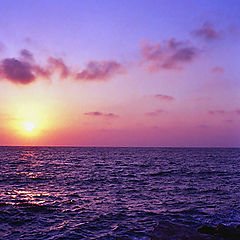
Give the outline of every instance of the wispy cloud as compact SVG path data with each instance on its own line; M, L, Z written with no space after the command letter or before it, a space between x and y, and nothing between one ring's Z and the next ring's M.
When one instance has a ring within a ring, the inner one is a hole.
M217 32L211 24L207 22L205 22L202 26L201 28L197 29L194 31L193 32L194 35L198 37L202 38L208 41L210 41L218 39L220 36L220 32Z
M159 109L151 112L147 112L144 114L151 117L155 117L168 112L166 112L166 111L162 109Z
M71 73L70 69L69 68L64 62L63 60L59 58L49 57L48 60L49 66L50 64L49 68L53 71L57 70L58 72L59 70L61 78L67 78Z
M164 101L171 102L175 100L175 98L171 96L168 95L156 94L152 96L155 97L153 98L160 100L160 101Z
M212 68L212 72L215 73L224 73L224 71L225 71L223 67L217 66L216 66Z
M104 113L96 111L94 112L87 112L83 114L85 115L95 117L101 117L114 118L118 118L119 116L113 113Z
M88 63L86 69L76 74L76 79L79 80L84 80L88 81L88 80L92 81L101 80L106 80L112 77L116 74L123 73L123 66L119 63L115 61L92 61Z
M240 115L240 109L236 109L236 110L229 111L221 110L212 110L208 111L208 114L213 115L217 115L215 116L220 115L218 116L223 115L221 116L226 115L230 115L235 114Z
M178 41L174 38L170 38L169 40L162 43L152 44L147 41L143 41L141 48L141 53L143 57L143 64L147 64L149 71L157 71L161 69L171 70L172 69L182 69L183 65L191 62L197 57L199 50L195 47L188 41Z
M30 62L34 62L34 57L32 53L28 50L26 49L22 49L20 52L20 58L24 61Z
M226 113L224 110L211 110L207 112L211 115L222 115Z

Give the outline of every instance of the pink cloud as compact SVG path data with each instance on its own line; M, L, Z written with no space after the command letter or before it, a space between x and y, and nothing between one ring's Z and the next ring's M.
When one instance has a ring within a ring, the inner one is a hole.
M33 65L32 68L35 72L36 73L35 78L36 76L35 80L37 80L38 77L42 77L46 79L50 79L52 72L50 69L42 67L38 65Z
M111 118L115 118L119 117L119 116L113 113L104 113L96 111L94 112L88 112L84 113L84 115L96 117L100 116L103 117Z
M77 72L76 79L79 80L85 80L89 81L90 80L94 81L101 80L106 80L112 77L116 74L123 73L123 66L119 63L115 61L92 61L88 63L86 69L78 73Z
M222 115L226 113L224 110L210 110L208 113L212 115L214 115L218 114Z
M198 29L193 32L195 36L200 37L208 41L214 40L219 38L220 37L220 33L215 30L211 25L212 24L206 23L204 23L202 27Z
M214 66L216 67L212 68L212 72L215 73L224 73L225 69L224 71L224 68L219 66Z
M71 73L68 66L65 64L63 60L59 58L49 57L48 61L50 65L50 68L52 68L52 71L57 70L61 71L60 72L60 76L63 78L67 78Z
M58 72L61 78L66 78L71 77L76 80L96 81L103 80L107 80L111 78L116 74L124 73L123 70L123 66L119 63L115 61L93 61L89 62L86 69L78 73L71 71L70 67L66 65L64 61L60 58L49 57L45 67L43 67L35 63L34 56L30 51L26 49L22 49L20 52L20 58L7 58L3 59L0 63L0 80L4 79L9 81L13 83L26 85L32 83L40 77L50 79L52 75L56 72Z
M175 98L171 96L159 94L155 94L157 95L153 95L153 97L162 101L166 101L170 102L175 100Z
M161 109L159 109L157 110L152 112L148 112L144 114L151 117L155 117L160 115L166 113L166 111Z
M165 41L161 44L150 44L148 41L144 41L141 48L141 53L144 59L143 63L148 65L150 71L157 71L161 69L165 69L169 70L174 69L182 69L183 65L191 62L197 57L198 53L198 49L192 46L191 45L189 41L176 41L175 38L172 38L167 41Z

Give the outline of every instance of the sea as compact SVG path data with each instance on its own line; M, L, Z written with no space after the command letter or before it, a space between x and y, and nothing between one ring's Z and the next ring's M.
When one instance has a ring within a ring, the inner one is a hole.
M147 240L157 222L166 221L188 225L196 228L204 224L215 225L220 223L227 224L240 224L240 148L148 148L76 147L0 147L0 240L7 240L42 240L85 239L110 240L124 238L136 240Z

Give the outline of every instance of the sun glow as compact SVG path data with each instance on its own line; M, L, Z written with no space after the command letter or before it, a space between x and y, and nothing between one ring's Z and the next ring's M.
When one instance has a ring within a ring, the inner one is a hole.
M35 124L32 122L24 122L24 129L28 132L32 132L35 128Z
M23 139L34 139L38 139L43 136L45 132L52 128L52 121L53 111L48 105L38 101L33 101L30 103L23 102L19 101L18 103L14 103L14 105L10 108L14 110L12 114L10 112L10 116L12 116L12 119L8 121L9 127L13 130L13 134L17 137L19 137Z

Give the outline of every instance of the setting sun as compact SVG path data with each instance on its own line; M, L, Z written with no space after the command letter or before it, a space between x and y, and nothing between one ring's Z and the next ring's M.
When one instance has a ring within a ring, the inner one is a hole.
M29 132L32 132L35 128L35 124L32 122L24 122L24 129Z
M9 113L12 117L6 124L6 128L8 128L14 136L14 138L20 141L25 141L24 144L32 144L32 141L40 141L44 137L49 136L49 133L47 136L45 133L54 129L59 126L58 119L55 114L56 109L55 105L47 104L43 101L39 101L33 98L32 102L27 102L27 99L22 99L17 102L12 102L10 108ZM52 125L54 121L54 126Z

